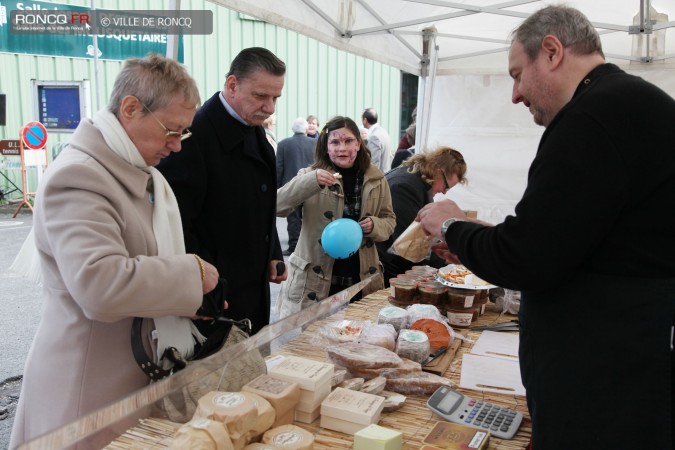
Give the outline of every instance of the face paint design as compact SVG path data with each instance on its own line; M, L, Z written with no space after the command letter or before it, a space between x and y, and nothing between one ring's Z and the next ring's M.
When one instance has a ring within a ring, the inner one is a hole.
M327 141L328 153L330 159L337 167L344 168L349 168L353 166L360 147L360 142L348 128L340 128L329 133Z

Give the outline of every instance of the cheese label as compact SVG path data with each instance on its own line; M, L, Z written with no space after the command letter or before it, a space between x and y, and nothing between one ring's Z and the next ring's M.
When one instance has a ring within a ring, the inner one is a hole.
M212 401L214 405L223 408L232 408L236 407L240 405L245 401L245 397L239 393L232 392L228 392L218 396L214 397Z
M275 445L283 446L287 446L293 444L300 444L303 440L303 436L295 431L285 431L287 432L282 432L278 434L273 438L272 443Z
M292 384L286 381L267 376L261 376L249 383L248 386L252 388L257 390L274 394L281 394Z
M196 429L207 429L211 423L211 420L204 418L199 418L201 419L192 420L194 421L190 422L190 426Z

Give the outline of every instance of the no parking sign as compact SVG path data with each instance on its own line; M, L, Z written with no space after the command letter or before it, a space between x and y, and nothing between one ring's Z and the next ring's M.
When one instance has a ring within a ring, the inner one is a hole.
M25 146L33 150L42 150L46 145L48 132L42 123L35 121L33 121L26 124L21 131L21 138Z

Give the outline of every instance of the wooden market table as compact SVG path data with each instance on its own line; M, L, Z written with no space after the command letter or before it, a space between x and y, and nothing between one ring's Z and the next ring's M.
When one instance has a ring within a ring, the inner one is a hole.
M325 319L314 322L297 337L280 348L274 355L294 355L324 361L326 360L325 348L318 346L313 338L319 327L336 320L369 320L376 322L378 313L381 308L388 305L389 290L385 289L371 294L359 301L351 304L345 309ZM403 435L403 449L419 449L425 436L437 421L442 419L427 408L426 403L428 396L408 395L403 407L393 412L383 413L378 424L385 427L401 431ZM457 388L458 391L475 398L520 411L524 416L523 422L513 440L505 440L491 436L488 449L503 450L517 450L526 449L531 435L531 424L525 398L513 395L477 391ZM353 436L320 427L320 418L309 424L296 422L295 424L313 433L315 437L314 450L340 449L348 449L353 447ZM166 448L172 434L181 425L161 420L149 419L144 421L136 428L156 435L158 439L154 442L153 449ZM460 380L462 356L471 350L472 342L465 342L457 351L455 357L443 375L458 385ZM501 316L497 313L488 311L472 325L488 325L512 320L513 316ZM126 449L131 448L123 443L126 437L122 436L106 447L110 449ZM461 334L475 341L480 335L480 331L458 330Z

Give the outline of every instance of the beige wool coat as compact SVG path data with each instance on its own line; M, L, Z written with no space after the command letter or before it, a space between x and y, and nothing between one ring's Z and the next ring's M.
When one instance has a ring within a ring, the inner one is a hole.
M296 249L289 259L288 279L282 283L278 303L280 318L286 317L327 297L330 289L332 269L335 260L326 254L320 243L323 230L330 221L342 217L344 205L344 195L327 188L321 188L317 183L315 168L307 168L299 170L298 175L278 190L277 199L277 215L283 217L302 204L302 228ZM375 273L381 275L362 290L364 295L384 288L383 271L374 242L386 241L393 232L396 223L389 186L383 174L378 168L371 164L364 174L360 220L368 216L372 218L374 227L371 233L364 235L362 244L359 249L360 271L360 278L364 279ZM328 211L332 212L332 219L323 215Z
M158 256L152 225L152 204L146 188L150 176L123 160L107 147L100 132L88 121L83 121L73 135L69 145L48 168L37 192L33 226L43 274L43 310L38 329L27 358L19 402L9 449L26 441L125 397L148 384L148 378L135 363L130 346L130 332L133 317L192 316L201 305L202 287L199 267L193 255ZM91 440L80 448L101 448L112 436L103 435Z

